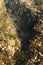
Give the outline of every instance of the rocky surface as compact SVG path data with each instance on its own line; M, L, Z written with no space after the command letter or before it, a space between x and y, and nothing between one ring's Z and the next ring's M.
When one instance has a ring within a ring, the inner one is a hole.
M0 0L0 65L43 65L43 1L41 0L42 1L38 1L36 0L37 1L31 0Z

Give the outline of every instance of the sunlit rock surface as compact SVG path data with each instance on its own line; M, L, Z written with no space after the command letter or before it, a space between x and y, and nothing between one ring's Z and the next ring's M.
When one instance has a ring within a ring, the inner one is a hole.
M43 1L41 0L42 5L41 3L40 5L40 1L36 0L37 1L31 0L19 0L19 3L18 0L0 0L0 65L35 65L40 64L38 65L43 65ZM33 29L33 30L38 32L38 33L37 35L35 31L35 35L36 34L35 36L33 31L30 31L30 28L27 32L27 28L29 27L25 26L27 24L28 25L28 22L32 22L33 21L29 20L31 19L34 20L30 17L32 16L33 17L35 22L38 20L38 21L39 23L34 26ZM24 46L25 46L26 50L25 51L21 51L21 48L24 48ZM27 23L25 23L25 20L26 16L28 18L26 19L31 18L28 20L26 20ZM27 14L28 10L28 8L30 12L31 11L31 15L29 11L29 14L28 12ZM25 44L26 42L27 44L23 46L23 47L21 45ZM28 37L33 38L29 40L28 38L30 38ZM17 31L19 28L19 34ZM22 16L23 14L24 18L20 16ZM25 14L22 13L25 12ZM21 21L22 23L23 24L20 23ZM20 33L21 36L19 36ZM39 2L39 6L38 4ZM36 18L37 20L35 20ZM17 25L16 23L17 21ZM30 42L30 46L29 44Z
M3 4L3 0L0 0L0 64L3 65L8 65L6 64L14 65L15 61L14 59L13 61L13 57L16 51L19 50L20 52L20 42L21 44L19 37L17 35L16 29L13 22L12 21L12 20L9 15L6 11L8 10L6 8ZM2 5L4 6L1 6Z

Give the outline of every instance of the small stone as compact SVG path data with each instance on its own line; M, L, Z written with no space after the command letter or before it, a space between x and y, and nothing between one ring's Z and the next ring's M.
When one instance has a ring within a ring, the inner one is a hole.
M35 56L35 61L37 58L37 56Z
M0 46L1 48L1 43Z
M38 62L40 62L40 59L38 59Z
M41 45L42 44L38 44L39 48Z

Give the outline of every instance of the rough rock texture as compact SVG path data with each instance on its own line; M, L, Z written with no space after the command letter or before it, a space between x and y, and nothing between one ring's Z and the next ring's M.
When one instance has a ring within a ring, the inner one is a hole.
M4 6L1 6L0 11L0 64L3 65L10 65L8 64L13 65L14 65L15 61L14 59L13 61L13 57L16 51L19 50L20 52L20 40L18 36L17 35L16 29L13 22L12 23L12 19L10 17L9 13L7 13L7 9L6 8L3 4L3 1L1 0L0 3Z
M39 0L34 1L36 0L0 0L0 65L43 65L43 1L41 0L37 1Z

